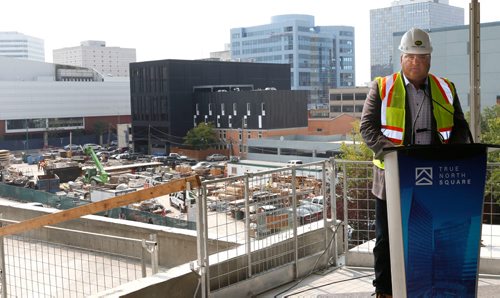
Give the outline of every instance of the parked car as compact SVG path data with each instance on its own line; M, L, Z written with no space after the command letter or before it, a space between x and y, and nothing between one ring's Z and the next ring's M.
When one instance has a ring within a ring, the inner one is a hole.
M85 148L90 147L94 150L100 150L103 148L100 145L92 143L87 143L83 145L83 149L87 149Z
M129 153L127 152L123 153L122 153L111 155L110 158L115 159L128 159Z
M151 158L153 162L160 162L168 166L174 167L182 162L179 158L175 157L167 156L155 156Z
M230 156L229 161L232 162L239 162L240 158L237 156Z
M302 160L289 160L287 163L288 166L296 165L300 165L304 163L303 162Z
M227 160L227 157L225 155L219 154L210 154L212 155L208 155L206 158L207 161L223 161Z
M322 207L314 204L308 203L310 204L304 204L297 206L297 219L300 225L302 225L314 222L322 219L323 218L323 214ZM290 213L293 212L292 208L289 208Z
M183 195L182 192L176 192L178 193L170 194L169 196L169 200L170 206L174 207L180 210L183 210L184 208L184 200L185 200Z
M192 166L197 164L197 160L185 157L180 157L182 158L178 159L178 164L186 163Z
M316 196L309 199L307 200L310 202L314 204L323 205L324 203L324 198L321 194L320 196Z
M76 151L81 149L80 145L74 144L69 144L63 147L63 149L68 151L69 150Z
M169 195L169 198L170 206L175 207L181 211L182 212L186 211L185 210L186 202L186 196L188 200L188 204L195 204L196 202L194 193L191 191L180 191L182 192L177 192Z
M228 210L229 206L227 202L223 201L215 201L209 204L208 205L208 209L211 211L224 212Z
M321 212L323 208L323 206L318 204L313 203L308 201L302 201L300 205L298 206L311 210L313 212Z
M200 161L202 162L199 162L190 168L195 171L200 170L207 170L211 168L212 166L213 165L208 162L204 161Z

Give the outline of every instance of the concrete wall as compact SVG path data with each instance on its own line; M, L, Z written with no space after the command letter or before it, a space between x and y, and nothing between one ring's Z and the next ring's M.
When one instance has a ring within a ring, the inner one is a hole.
M252 277L248 278L247 273L247 255L241 252L245 250L243 246L224 252L219 255L212 255L210 260L224 260L217 263L211 261L210 272L210 278L217 282L215 274L232 283L221 285L216 282L211 283L211 297L252 297L275 287L296 280L294 262L279 262L276 258L271 260L270 255L275 255L277 250L275 244L262 249L252 252L252 264L260 264L251 268L269 268L268 270L259 272L253 271ZM200 289L197 292L198 276L189 269L189 265L185 264L156 275L142 279L96 294L95 297L125 297L129 298L156 297L164 297L167 292L169 298L201 297ZM333 253L333 244L329 246L327 251L324 255L325 247L324 241L325 229L319 229L299 235L298 243L299 247L307 247L299 250L298 273L299 278L308 274L314 268L320 268L325 266ZM341 233L337 233L336 236L340 252L343 247ZM293 246L293 239L276 244L280 246ZM326 234L327 240L334 236L332 229L327 228ZM233 258L225 258L229 255L239 255ZM307 243L317 243L314 245L305 246ZM287 259L283 256L281 260Z
M139 239L148 239L151 234L157 233L159 266L170 268L197 260L197 236L195 231L160 226L99 216L90 215L84 217L59 224L57 227L95 233ZM42 229L38 229L31 235L38 239L85 248L140 257L141 250L126 241L120 241L118 246L116 241L96 241L97 237L92 235L78 234L71 231L62 231ZM56 209L30 206L22 203L11 204L0 202L0 207L3 219L20 221L59 211ZM231 243L214 241L209 244L209 251L214 252L216 248L220 250L236 245Z

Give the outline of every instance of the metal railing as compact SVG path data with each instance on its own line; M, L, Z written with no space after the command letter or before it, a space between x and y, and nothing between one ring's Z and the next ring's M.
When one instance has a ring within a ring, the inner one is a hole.
M158 251L156 235L152 235L150 240L120 237L53 227L47 227L40 229L0 238L1 297L81 297L97 293L158 272ZM1 218L0 225L6 225L18 222ZM73 242L77 239L82 245L70 245L63 242ZM91 241L91 245L82 244ZM145 262L151 260L150 265Z
M198 232L200 244L200 263L205 276L201 278L212 292L285 264L297 264L299 259L325 251L329 247L332 236L325 227L331 225L332 204L328 204L330 196L329 187L331 179L325 176L332 174L332 166L327 162L319 162L265 171L203 182L199 207L200 213ZM216 247L214 251L208 252L207 243L217 243L220 241L236 243L234 249L220 249ZM301 274L297 265L293 274L297 277ZM310 234L314 231L320 231L320 234Z
M240 285L246 281L287 266L293 278L298 278L321 266L336 265L338 254L345 256L347 266L352 253L356 252L371 256L374 240L375 201L371 192L373 167L371 162L356 162L341 160L330 160L270 170L203 182L197 200L198 268L200 276L200 288L207 294L219 292L232 285ZM51 227L1 238L0 248L1 282L3 296L82 296L96 293L159 271L156 241L107 236L92 233L92 237L100 238L94 244L102 248L89 248L84 240L86 232ZM500 186L492 179L500 170L500 164L488 164L483 221L483 240L485 245L482 249L481 258L499 258L492 252L500 250L500 234L496 228L500 225ZM68 242L54 240L55 231L68 237ZM131 255L122 253L125 247L134 247L137 251ZM303 266L304 259L310 262L308 267ZM149 258L152 262L151 266L144 265ZM483 250L491 253L484 256Z
M338 226L344 230L339 233L343 238L340 243L332 242L334 247L330 253L332 259L337 260L337 252L345 256L345 264L349 265L352 252L366 255L364 266L371 267L370 262L375 240L375 198L371 193L373 169L373 163L341 160L332 160L321 162L254 173L217 180L205 181L202 188L198 233L201 243L199 264L202 268L201 280L209 291L215 291L272 270L284 264L296 264L299 259L326 249L332 237L328 236L328 229L324 229L325 233L313 241L305 242L298 239L302 235L315 230L319 230L340 219L343 224ZM500 246L500 233L489 229L499 224L500 189L491 180L487 180L484 209L483 240L489 251L498 250ZM321 219L305 220L300 218L301 203L320 196L324 198ZM208 252L206 243L221 240L235 243L235 249L218 249ZM488 164L487 178L500 169L500 164ZM491 253L487 258L499 258Z

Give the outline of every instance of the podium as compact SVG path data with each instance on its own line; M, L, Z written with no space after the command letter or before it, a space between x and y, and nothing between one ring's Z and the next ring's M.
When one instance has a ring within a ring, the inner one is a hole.
M411 146L390 148L385 156L385 170L391 262L393 297L477 297L477 290L483 205L486 174L487 152L490 145L478 144L459 144L455 145L437 145Z

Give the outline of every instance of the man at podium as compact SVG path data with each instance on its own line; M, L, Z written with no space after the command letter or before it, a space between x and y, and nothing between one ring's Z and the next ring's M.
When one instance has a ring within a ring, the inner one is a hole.
M426 31L416 28L412 28L404 34L399 44L401 71L385 77L377 77L371 84L363 109L360 128L362 137L368 146L374 153L373 187L372 192L376 198L376 243L373 250L375 262L375 278L373 282L378 297L392 297L392 292L390 256L383 154L383 149L389 147L411 145L422 145L446 143L467 143L471 142L469 127L464 117L454 84L447 79L436 76L430 73L432 47L430 38Z

